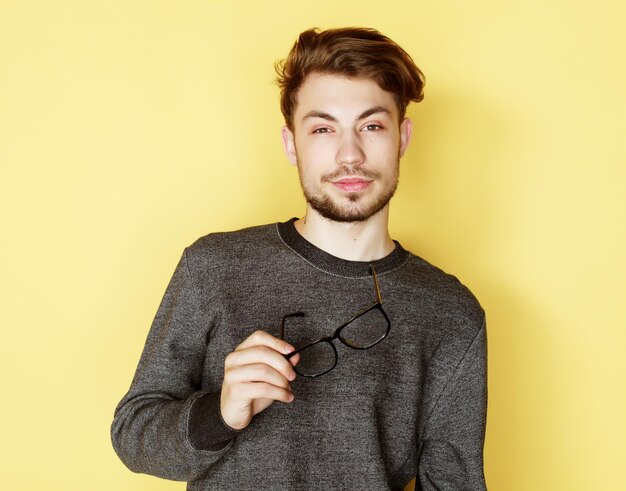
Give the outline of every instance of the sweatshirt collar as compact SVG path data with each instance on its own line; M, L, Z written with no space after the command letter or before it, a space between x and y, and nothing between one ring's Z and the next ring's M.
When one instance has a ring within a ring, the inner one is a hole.
M354 261L342 259L325 252L308 241L299 233L295 227L296 217L284 222L277 223L277 231L282 241L290 248L305 260L317 268L332 274L348 277L365 277L370 276L370 264L374 266L376 273L380 275L398 268L402 266L408 261L410 253L403 248L400 243L394 240L396 246L392 252L383 258L373 261Z

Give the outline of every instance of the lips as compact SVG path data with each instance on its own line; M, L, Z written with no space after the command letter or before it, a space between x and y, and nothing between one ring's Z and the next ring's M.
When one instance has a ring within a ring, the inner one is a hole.
M344 178L337 181L332 182L333 185L343 191L350 192L357 192L362 190L368 187L373 181L363 178L357 177L351 177L349 178Z

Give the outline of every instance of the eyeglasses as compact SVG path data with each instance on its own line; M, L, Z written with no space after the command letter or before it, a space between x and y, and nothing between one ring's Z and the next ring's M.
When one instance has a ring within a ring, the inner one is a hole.
M328 373L336 366L338 359L338 353L333 343L334 339L339 339L343 344L353 349L366 350L381 342L390 333L391 323L389 318L382 307L382 298L374 266L370 265L370 269L374 282L376 294L376 300L369 306L363 309L350 319L339 326L331 335L306 344L291 353L284 356L288 359L299 353L301 359L294 368L297 373L303 376L312 378ZM306 317L304 312L295 312L284 316L281 321L280 336L285 341L286 320L291 318Z

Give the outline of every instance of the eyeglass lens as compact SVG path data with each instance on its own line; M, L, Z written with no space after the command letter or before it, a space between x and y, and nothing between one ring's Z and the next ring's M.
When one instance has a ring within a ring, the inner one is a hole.
M332 342L327 341L323 341L314 344L300 352L300 361L294 368L298 374L310 377L321 375L334 367L337 361L337 354Z
M388 333L388 324L387 320L379 308L372 308L354 319L341 328L338 335L342 342L352 348L359 349L366 349L378 343ZM337 362L337 352L331 340L324 340L303 348L300 352L300 360L294 369L300 374L306 376L315 376L325 373L333 368ZM292 318L285 325L285 338L293 340L296 346L305 346L315 340L306 335L307 330L301 321L307 322L305 318Z
M365 349L371 347L379 341L386 335L388 326L386 319L378 308L373 308L353 320L340 331L339 336L344 343L354 348L361 349Z

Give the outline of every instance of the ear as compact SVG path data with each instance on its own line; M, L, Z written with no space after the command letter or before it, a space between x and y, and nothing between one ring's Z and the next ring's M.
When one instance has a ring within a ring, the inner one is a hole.
M288 159L292 165L297 166L297 156L294 135L290 129L286 126L283 126L282 131L282 138L284 149Z
M400 157L403 156L410 143L412 132L412 122L407 116L402 122L400 126Z

